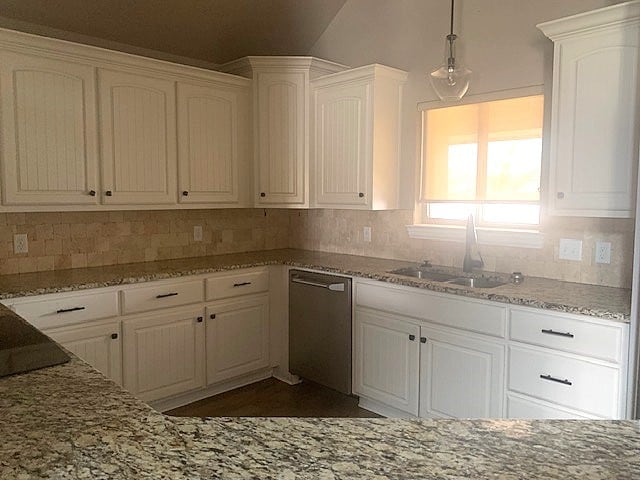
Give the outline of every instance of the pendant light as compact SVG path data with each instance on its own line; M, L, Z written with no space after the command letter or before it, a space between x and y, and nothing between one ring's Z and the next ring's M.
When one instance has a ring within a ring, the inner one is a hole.
M443 64L429 75L431 83L435 91L441 100L446 101L459 101L466 93L469 87L470 79L472 72L457 61L455 57L455 41L458 37L453 33L454 13L454 0L451 1L450 33L446 36L446 41L445 60Z

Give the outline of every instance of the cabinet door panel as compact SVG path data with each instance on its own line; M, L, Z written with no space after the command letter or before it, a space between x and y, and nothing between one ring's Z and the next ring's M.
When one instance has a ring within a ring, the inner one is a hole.
M238 165L239 159L238 136L238 110L240 106L239 97L242 93L200 86L178 83L178 130L180 203L212 202L227 203L238 203Z
M204 382L204 322L196 320L203 315L203 310L190 308L167 314L157 314L123 321L123 333L124 387L143 400L148 401L155 400L202 387Z
M504 346L463 336L439 331L423 327L420 335L427 340L422 344L421 361L421 380L420 417L478 418L501 418L504 377Z
M420 328L397 317L371 311L356 309L355 314L355 351L354 392L406 412L418 415L418 394L419 344L418 339Z
M93 67L72 62L4 52L0 56L0 87L2 91L2 124L3 202L8 205L96 204L98 197L88 193L97 190L97 145L95 99L95 73Z
M107 70L99 70L99 84L103 172L103 202L109 204L159 204L176 203L176 141L175 96L174 83L166 80Z
M258 204L304 204L306 200L305 179L308 152L306 140L307 133L306 108L307 97L306 85L307 81L305 73L282 73L260 72L257 81L257 172Z
M119 320L107 323L91 324L47 330L43 331L54 340L113 380L118 384L122 384L122 369L120 331Z
M268 299L266 295L247 300L211 306L207 308L206 340L207 370L207 384L212 384L269 366L269 344Z
M369 123L371 118L370 105L370 85L363 84L347 87L340 85L333 87L327 87L317 92L315 106L316 131L315 144L315 182L317 205L324 206L367 205L370 196L366 184L368 159L372 155Z

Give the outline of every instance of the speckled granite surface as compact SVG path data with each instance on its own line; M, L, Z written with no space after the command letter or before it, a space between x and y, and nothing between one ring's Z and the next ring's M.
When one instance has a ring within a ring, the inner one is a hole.
M628 322L630 314L630 290L558 281L528 276L522 285L509 284L490 289L477 289L389 274L388 271L415 264L407 262L377 258L289 249L244 253L91 268L73 269L29 274L0 276L0 299L141 282L232 269L265 265L282 264L368 278L440 292L515 304L588 315L620 321Z
M74 358L70 363L0 379L0 479L211 479L215 478L290 479L574 479L588 480L640 478L640 421L544 421L261 418L173 418L162 415L136 399L81 361Z

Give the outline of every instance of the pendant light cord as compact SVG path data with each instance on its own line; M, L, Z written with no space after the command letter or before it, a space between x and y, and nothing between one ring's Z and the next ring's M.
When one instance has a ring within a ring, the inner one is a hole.
M451 0L451 10L450 29L450 34L453 35L454 19L454 4L455 0Z

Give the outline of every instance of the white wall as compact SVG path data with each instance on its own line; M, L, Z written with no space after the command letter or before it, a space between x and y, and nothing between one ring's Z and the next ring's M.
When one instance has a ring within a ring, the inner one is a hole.
M403 127L403 182L401 204L407 208L413 208L416 158L419 139L419 115L415 106L420 102L437 100L426 76L444 60L444 36L448 33L450 1L446 0L348 0L311 50L309 54L356 67L372 63L381 63L408 71L409 77L405 89ZM547 79L552 53L552 43L534 26L538 23L622 2L618 0L457 0L456 5L456 20L454 30L460 37L457 45L459 59L474 72L469 95L541 84Z

